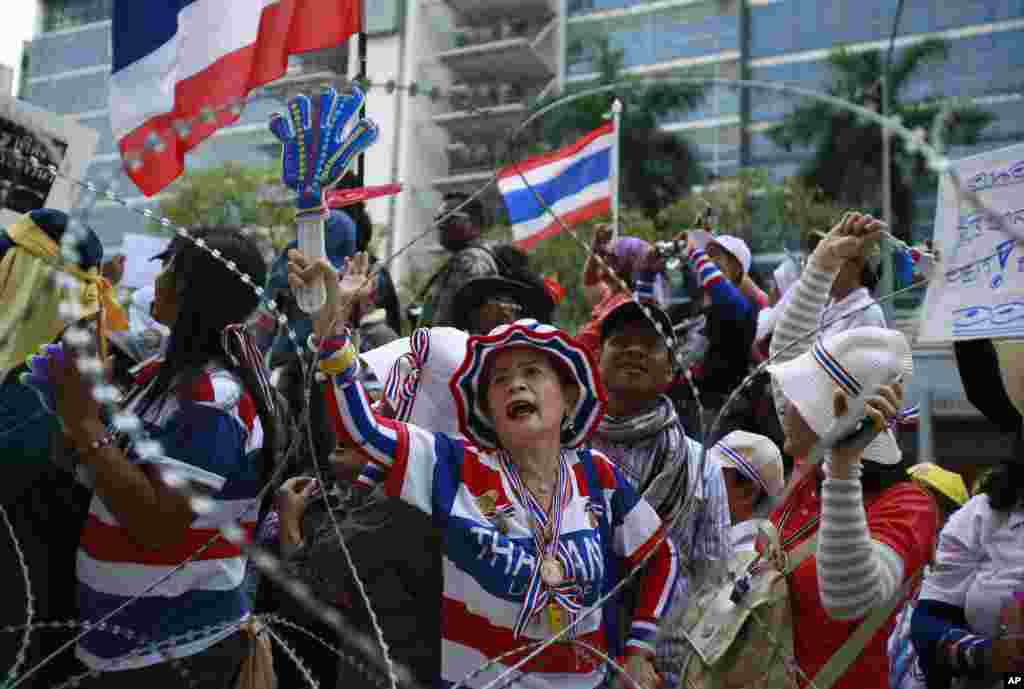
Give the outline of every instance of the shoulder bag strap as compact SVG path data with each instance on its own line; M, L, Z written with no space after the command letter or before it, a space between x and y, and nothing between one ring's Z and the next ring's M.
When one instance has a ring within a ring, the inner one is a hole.
M790 551L788 551L786 561L787 563L785 575L789 575L803 562L810 556L815 553L817 541L817 533L814 533Z
M865 647L898 606L913 589L923 572L923 567L913 574L893 595L886 603L876 608L870 613L841 647L835 652L824 666L820 669L811 682L810 686L820 689L830 689L835 682L840 679L859 656Z
M588 493L592 500L600 500L602 508L599 512L599 530L602 541L602 552L605 569L604 585L601 591L602 597L619 584L619 575L616 558L611 550L613 542L610 524L610 505L606 504L603 491L597 477L592 455L590 449L580 449L579 456L583 467L588 489ZM605 630L608 653L613 658L620 657L622 650L619 636L618 613L618 596L611 596L602 607L602 620Z

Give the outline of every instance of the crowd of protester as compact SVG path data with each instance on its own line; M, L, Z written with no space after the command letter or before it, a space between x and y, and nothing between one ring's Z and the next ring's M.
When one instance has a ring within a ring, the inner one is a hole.
M864 689L995 687L1004 673L1024 671L1024 480L1018 444L979 486L947 468L911 462L896 441L913 364L908 339L888 326L877 298L879 220L851 212L826 229L806 260L785 260L768 284L756 284L749 245L723 228L677 228L682 265L670 269L657 245L598 229L579 285L591 316L575 333L554 326L565 289L536 272L519 248L485 243L480 202L453 194L445 198L438 238L449 256L404 314L387 270L367 252L373 230L362 208L329 211L325 260L312 261L290 244L269 266L243 233L212 227L170 242L155 283L118 302L115 288L124 268L86 227L75 264L60 261L70 219L60 211L36 210L0 231L0 495L11 537L1 533L0 627L24 625L27 605L37 621L80 620L95 626L37 632L0 634L0 662L22 686L52 686L92 670L79 687L222 687L369 686L364 647L294 597L293 580L375 645L379 629L389 656L423 686L489 686L516 663L513 686L584 689L607 686ZM966 388L991 400L985 412L1021 439L1022 369L1017 346L990 344L959 359ZM160 451L143 454L99 402L63 338L68 303L75 305L74 324L92 334L84 348L106 358L119 409L132 412ZM282 578L261 573L243 547L217 534L229 522L241 526L247 542L274 555ZM694 309L681 314L667 308L668 271L689 271ZM325 281L327 301L314 315L302 312L292 292L319 280ZM265 287L262 300L225 262ZM266 308L271 298L289 322L281 327ZM761 378L747 377L770 358Z

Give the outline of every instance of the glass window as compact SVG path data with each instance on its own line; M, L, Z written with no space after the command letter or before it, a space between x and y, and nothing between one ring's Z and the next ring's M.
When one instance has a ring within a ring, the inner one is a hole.
M54 31L72 28L86 24L111 19L113 11L113 0L45 0L42 9L42 23L44 32Z
M109 26L100 25L70 34L43 34L38 36L27 45L31 68L30 77L46 76L71 70L111 63L111 31Z
M404 0L366 0L364 4L366 20L366 33L370 35L378 35L394 33L400 30L403 24L405 5Z

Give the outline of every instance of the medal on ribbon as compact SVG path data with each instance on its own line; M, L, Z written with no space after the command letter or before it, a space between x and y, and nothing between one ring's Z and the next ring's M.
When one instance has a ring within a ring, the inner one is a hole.
M537 553L537 562L532 574L525 598L514 627L514 638L519 638L532 620L543 612L551 634L561 633L571 625L582 608L582 590L578 583L573 559L560 539L564 514L571 498L571 483L568 466L564 456L560 457L558 476L550 516L544 511L523 483L518 471L506 453L501 453L500 458L514 494L530 513L530 521ZM570 631L570 638L574 637L574 632Z

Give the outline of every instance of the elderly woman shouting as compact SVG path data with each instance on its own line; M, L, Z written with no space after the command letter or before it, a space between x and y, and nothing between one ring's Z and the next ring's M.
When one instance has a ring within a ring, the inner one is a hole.
M581 612L597 603L613 578L612 563L620 559L628 572L650 558L641 574L643 594L635 612L626 649L628 673L645 687L656 688L658 681L652 663L656 625L668 606L677 571L675 553L656 514L603 455L580 448L604 414L605 396L596 365L577 342L555 328L523 320L468 339L463 362L450 381L464 439L374 417L357 377L358 361L348 331L332 324L346 322L347 305L355 300L364 281L367 262L362 254L353 259L340 282L326 262L311 264L300 254L292 251L289 279L294 289L322 275L328 286L327 304L316 317L315 336L320 338L320 371L326 375L325 393L337 433L365 449L388 493L432 515L445 540L441 683L482 686L526 658L539 641L558 633L560 638L520 666L513 682L522 687L596 688L604 678L603 662L584 650L583 644L606 650L606 632L613 628L601 611L581 619ZM501 657L486 671L467 679L477 668Z

